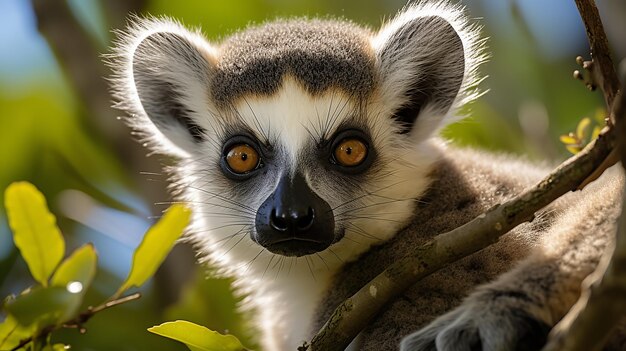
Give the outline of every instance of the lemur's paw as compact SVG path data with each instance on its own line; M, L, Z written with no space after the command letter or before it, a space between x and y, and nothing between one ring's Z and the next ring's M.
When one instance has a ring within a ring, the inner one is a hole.
M502 291L484 290L472 296L456 309L440 317L419 331L404 338L401 344L401 351L497 351L501 350L522 351L530 351L539 350L546 342L550 327L547 323L537 316L541 310L529 297L522 293L515 291Z

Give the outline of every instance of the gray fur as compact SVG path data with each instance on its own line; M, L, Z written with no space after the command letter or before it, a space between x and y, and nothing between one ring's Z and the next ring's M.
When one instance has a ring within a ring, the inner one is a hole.
M399 122L407 126L406 132L410 129L423 108L429 105L443 115L448 112L459 92L463 79L463 73L465 65L463 43L454 28L444 19L440 17L423 17L412 20L405 24L394 33L380 50L379 55L379 69L383 79L392 76L394 72L405 70L415 73L405 81L398 82L397 90L401 104L393 115ZM432 33L437 33L437 37L433 37Z
M271 95L279 88L285 75L292 75L313 95L334 87L340 88L352 95L364 98L368 96L375 86L374 56L367 39L372 35L368 30L346 21L324 20L315 19L311 20L300 19L294 20L272 22L240 32L228 38L220 47L221 55L211 90L213 98L219 105L226 105L247 94Z
M622 177L614 169L584 191L570 194L540 212L532 223L522 225L491 246L435 273L413 286L387 308L360 336L358 349L364 351L396 351L400 341L413 331L421 330L404 341L402 351L443 350L465 350L482 344L482 350L509 350L515 345L521 350L525 344L528 350L539 349L551 328L568 310L578 297L582 280L594 269L606 246L611 244L615 229L615 221L620 212L619 199ZM498 203L502 203L525 188L534 184L547 169L537 168L501 157L488 158L480 152L450 148L432 175L433 182L429 191L421 198L411 224L388 242L369 251L355 262L349 263L336 275L319 311L315 331L327 320L334 307L353 294L389 265L432 237L460 226ZM559 249L544 252L545 244ZM466 298L477 286L494 281L481 287ZM615 339L623 340L623 330Z
M162 73L168 71L168 63L175 61L181 65L179 69L186 68L192 76L208 78L212 74L208 63L199 50L183 37L174 33L159 32L146 37L138 46L133 55L133 75L138 96L147 114L157 126L162 129L171 128L172 120L188 131L196 141L200 141L206 133L205 129L199 126L191 119L190 115L193 111L181 101L184 90L183 82L177 81ZM206 80L199 79L204 89L208 89ZM184 59L177 59L180 54Z

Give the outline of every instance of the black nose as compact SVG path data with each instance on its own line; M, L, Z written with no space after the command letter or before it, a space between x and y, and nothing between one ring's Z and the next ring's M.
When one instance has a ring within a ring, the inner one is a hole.
M270 216L270 226L275 230L283 232L288 231L301 232L310 229L314 223L315 215L313 208L309 207L306 211L298 212L289 212L281 211L279 214L276 209L272 209Z
M255 230L252 238L271 252L287 256L301 256L321 251L327 248L334 241L334 218L329 204L317 195L308 185L302 175L298 174L293 177L283 177L274 192L266 199L257 212Z

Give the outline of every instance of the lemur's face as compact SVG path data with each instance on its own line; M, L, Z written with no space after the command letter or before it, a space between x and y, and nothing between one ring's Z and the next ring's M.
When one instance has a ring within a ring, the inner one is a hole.
M174 172L180 198L193 205L195 221L190 236L216 260L250 265L256 260L266 260L265 269L285 262L280 257L303 257L309 268L338 264L389 238L409 220L417 197L424 193L435 157L428 140L451 109L463 99L471 98L472 70L479 58L473 37L461 38L455 29L465 23L450 23L437 16L436 5L429 16L415 17L410 8L375 34L348 22L304 20L271 23L233 35L218 46L209 45L199 34L189 32L177 24L163 20L139 21L123 39L117 62L119 78L115 86L120 105L131 112L130 124L141 131L155 150L177 156L180 160Z
M211 179L221 183L216 190L238 204L233 215L239 218L248 217L246 234L254 242L272 253L287 256L305 256L325 251L343 239L370 243L388 232L377 228L397 228L402 218L388 213L412 211L413 193L402 179L412 172L410 168L419 165L420 160L411 159L411 146L398 140L389 128L389 124L372 117L367 105L338 89L331 89L318 95L311 95L295 78L287 77L272 96L245 96L234 105L231 118L237 121L224 130L214 144L222 147L213 151ZM223 203L217 200L217 205L205 210L216 212Z
M251 239L272 253L287 256L303 256L321 252L342 239L348 226L354 225L354 201L360 208L365 201L358 202L355 196L363 192L359 185L367 184L377 171L371 167L382 169L377 158L377 148L372 137L371 127L360 117L367 111L361 111L340 91L328 92L319 96L310 96L302 85L293 79L285 80L272 98L247 96L234 106L240 125L223 136L219 164L223 176L230 181L228 187L233 198L242 203L250 204L255 219L248 233Z

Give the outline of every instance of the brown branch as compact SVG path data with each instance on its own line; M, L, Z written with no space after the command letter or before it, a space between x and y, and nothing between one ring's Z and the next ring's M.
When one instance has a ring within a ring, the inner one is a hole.
M549 342L543 351L588 351L599 350L606 342L612 331L626 315L626 193L623 193L622 213L619 220L615 246L612 251L607 252L594 272L584 280L581 296L565 317L553 329L550 336ZM616 98L613 111L615 118L615 129L618 136L618 150L621 157L622 166L626 166L626 95L619 93ZM626 88L626 59L622 63L622 93Z
M574 77L583 80L586 86L592 90L598 85L600 86L604 96L607 111L612 112L613 102L619 91L619 80L616 74L607 39L598 10L593 0L575 0L577 6L582 19L585 26L591 50L592 61L584 61L582 57L577 57L576 62L587 72L584 76L578 71L574 71ZM616 163L619 158L617 151L613 151L607 158L604 163L580 185L583 187L595 180L607 169ZM607 125L613 124L614 120L614 116L611 112L607 120Z
M577 188L603 161L614 147L614 132L606 127L598 138L579 153L567 160L535 186L526 190L516 197L501 205L498 205L464 225L451 231L436 236L431 241L417 249L415 253L394 263L355 294L341 304L311 342L310 350L343 350L386 304L421 279L455 261L484 248L492 244L509 231L524 222L532 221L536 212L564 194ZM376 296L371 295L372 287L376 288Z
M619 81L616 74L607 39L599 14L598 10L593 0L575 0L577 6L585 26L591 49L592 65L592 72L594 72L595 83L597 83L603 91L607 110L610 111L619 88Z
M31 342L40 338L44 338L52 332L61 328L77 328L82 334L87 330L82 326L97 313L115 306L139 299L141 297L141 293L135 293L130 295L107 301L101 305L95 307L89 306L86 311L80 313L74 318L59 324L44 327L39 333L30 337L20 341L21 342L9 351L16 351L22 348Z

